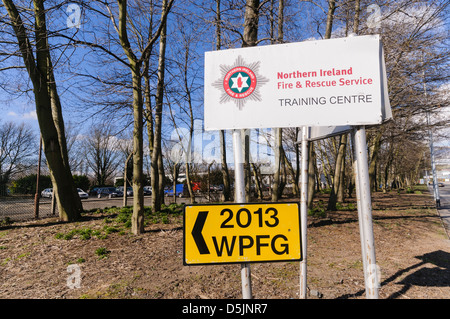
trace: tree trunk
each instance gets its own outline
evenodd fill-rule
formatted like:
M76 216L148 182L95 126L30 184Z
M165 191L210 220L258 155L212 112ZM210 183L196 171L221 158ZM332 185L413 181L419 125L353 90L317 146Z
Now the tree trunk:
M330 196L327 209L330 210L336 210L337 192L340 180L341 164L342 159L341 154L341 144L340 142L339 152L338 152L335 164L335 173L333 178L333 182ZM328 3L327 21L326 24L325 39L329 39L331 38L334 15L336 9L336 5L334 0L329 0ZM340 141L342 142L343 137L341 134Z
M332 28L334 17L334 13L336 9L336 5L335 0L329 0L328 3L328 8L326 26L325 39L329 39L331 38Z
M172 185L173 191L173 203L176 203L176 190L177 180L178 176L179 168L177 163L174 163L173 168L173 181Z
M282 153L283 153L282 138L282 129L280 128L276 128L275 131L275 139L274 143L275 157L275 169L272 187L272 201L277 202L281 196L280 195L280 190L279 192L281 178L280 175L281 175Z
M315 192L315 177L316 171L315 173L316 164L315 166L316 161L316 157L314 147L314 142L310 142L308 146L308 153L309 151L308 158L309 158L308 165L308 191L307 206L308 208L312 208L312 204Z
M244 23L244 27L243 40L242 47L251 47L257 45L258 32L259 14L259 6L260 0L247 0L245 6Z
M345 178L345 170L346 148L346 144L344 147L344 155L341 162L340 173L340 177L339 175L340 180L339 183L339 187L337 191L337 202L342 203L344 202ZM347 139L347 134L346 136L346 141Z
M221 129L220 134L220 144L222 157L221 159L222 163L221 167L223 180L224 187L223 188L224 201L229 201L231 198L230 176L226 160L226 148L225 131Z
M190 176L190 164L191 144L193 140L194 126L194 118L192 102L191 93L191 89L188 82L189 54L189 45L187 42L186 47L184 65L184 81L185 91L187 99L187 103L189 108L190 123L189 132L189 139L188 148L185 153L186 155L186 162L185 171L187 183L188 190L191 203L192 205L195 201L195 195L192 186Z
M134 118L133 141L133 203L132 226L132 230L133 234L139 234L144 232L144 210L143 179L143 110L142 95L140 70L140 66L136 64L133 74L133 114Z
M275 151L275 169L272 187L272 201L278 201L282 194L281 179L281 166L284 161L284 152L282 142L282 128L275 128L275 143L274 147ZM284 0L279 0L278 15L278 31L277 42L282 44L284 35L283 32L284 8ZM271 30L272 44L274 41L274 31L273 22L271 24ZM271 10L271 15L273 15L273 10ZM273 21L273 17L271 17L271 21Z
M259 175L259 171L255 164L253 163L251 163L252 169L254 175L255 181L255 191L257 195L257 197L261 200L263 200L263 192L261 180Z
M224 188L223 186L223 191L224 201L229 201L231 198L230 176L227 164L226 153L226 147L225 130L221 130L219 134L220 134L221 163L221 167L223 182ZM216 0L216 50L221 50L221 25L220 27L221 19L221 11L220 6L221 0Z
M371 147L370 154L371 154L369 164L369 177L371 189L372 191L376 191L377 189L375 183L376 185L376 165L378 160L378 156L381 148L381 142L382 132L378 131L375 136L373 143Z
M151 158L153 151L154 136L153 119L153 111L151 106L150 87L149 65L149 61L147 58L144 62L144 94L145 104L144 102L145 110L145 120L147 124L147 129L148 139L150 158Z
M160 209L163 204L165 204L164 188L165 182L165 173L163 163L163 158L162 151L159 152L158 163L158 175L159 175L158 179L159 197L160 205Z
M118 1L119 13L119 35L120 43L129 61L132 78L133 94L133 116L134 120L133 133L133 212L131 220L132 222L132 230L133 234L139 234L144 232L144 207L143 184L143 111L142 88L142 80L141 71L142 61L138 60L132 51L128 38L127 31L127 0Z
M59 216L62 221L75 221L81 218L82 205L74 184L69 164L61 108L54 78L49 49L44 5L42 0L34 0L35 26L36 60L33 55L33 50L24 25L16 7L11 0L3 0L19 44L19 48L26 68L33 86L38 121L42 136L43 148L47 161L58 207Z
M337 196L340 187L343 187L343 185L340 185L341 179L342 170L343 168L342 161L344 161L346 145L347 143L347 133L340 136L338 152L336 156L335 173L333 180L333 183L327 209L330 210L336 210Z
M283 149L283 155L282 153L284 164L292 177L292 179L293 195L297 197L300 193L299 190L299 186L297 182L296 181L296 172L295 172L291 162L289 160L286 155L285 151Z
M242 47L251 47L257 45L258 32L259 14L259 0L247 0L245 5L244 22L244 27ZM251 177L249 159L249 151L250 153L249 144L249 138L247 134L242 134L244 141L244 169L246 194L246 198L247 202L250 199Z
M156 92L155 118L153 152L151 162L151 174L152 196L152 203L153 211L160 211L163 199L161 195L163 182L160 178L164 176L164 171L161 172L162 164L161 138L162 122L162 112L164 89L165 60L166 40L166 23L161 30L160 39L160 44L158 64L158 80ZM164 0L162 6L163 7L162 16L166 14L167 6L167 0Z
M124 171L124 178L123 176L124 182L124 186L123 203L123 207L127 206L127 198L128 200L127 192L128 182L127 184L127 179L128 163L130 159L133 154L134 153L130 153L127 157L125 162Z

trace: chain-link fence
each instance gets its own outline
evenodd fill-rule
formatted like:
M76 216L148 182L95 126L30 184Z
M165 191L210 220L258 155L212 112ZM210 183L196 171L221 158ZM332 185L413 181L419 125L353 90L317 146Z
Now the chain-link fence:
M22 221L35 219L35 200L34 195L20 195L4 193L0 195L0 225L6 222ZM109 207L122 207L124 204L122 197L108 198L97 198L97 196L92 196L87 199L81 199L84 211L96 209L101 209ZM59 216L58 210L52 198L48 198L44 191L44 197L39 197L38 218L55 217ZM223 200L222 192L211 191L207 193L196 194L195 201L199 203L217 202ZM174 200L178 203L190 203L190 197L184 197L180 198L178 197ZM152 206L151 196L144 196L144 206ZM164 197L165 204L168 205L174 202L173 196ZM126 205L133 205L133 197L130 195Z
M16 221L27 220L35 218L35 201L34 196L27 195L21 196L10 196L12 195L2 196L0 194L0 223L5 222L12 221ZM39 201L37 213L39 218L46 217L57 216L58 213L56 208L52 209L53 205L52 203L52 199L46 198L39 198Z

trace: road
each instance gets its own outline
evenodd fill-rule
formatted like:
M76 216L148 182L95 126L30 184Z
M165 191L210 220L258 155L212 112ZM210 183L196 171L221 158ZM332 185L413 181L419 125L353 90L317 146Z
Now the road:
M438 211L443 221L445 227L447 231L447 235L450 236L450 183L446 182L445 184L444 182L444 187L439 187L440 203L440 208L438 208ZM432 186L430 189L431 193L432 191Z
M83 208L85 210L89 210L97 208L102 208L115 206L118 207L123 207L123 197L113 198L110 199L104 198L99 199L94 197L90 197L92 198L82 200ZM180 204L181 203L185 203L190 202L190 199L185 197L181 198L176 198L176 203ZM151 196L144 196L144 206L151 206ZM196 196L196 202L200 203L206 201L206 196ZM173 202L173 197L165 197L165 202L167 205ZM128 207L133 205L133 197L128 197L127 202Z

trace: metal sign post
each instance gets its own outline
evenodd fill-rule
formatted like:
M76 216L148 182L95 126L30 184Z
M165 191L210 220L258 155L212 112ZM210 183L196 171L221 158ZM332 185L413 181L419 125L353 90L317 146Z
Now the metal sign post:
M372 217L371 197L370 188L370 183L368 169L368 162L365 126L356 126L352 132L352 136L354 143L354 148L356 163L356 177L358 204L360 207L358 211L361 234L360 232L365 282L366 296L367 299L378 299L378 290L379 286L376 261L374 239Z
M433 192L436 205L436 207L440 208L440 197L437 180L435 156L433 142L433 134L431 128L429 128L429 138L430 154L432 171L433 185ZM430 126L430 115L428 111L427 114L427 125Z
M302 129L301 156L301 194L300 205L301 203L300 212L301 233L302 247L302 254L303 258L300 264L300 299L306 299L307 285L307 217L307 210L308 188L308 165L309 157L308 159L309 129L305 125Z
M360 198L361 200L360 189L359 177L358 170L358 164L355 146L355 141L353 131L354 133L353 128L350 135L353 148L353 164L352 168L355 176L355 185L356 195L357 207L359 226L360 236L360 240L362 256L365 256L365 250L364 229L362 223L362 214L361 205ZM367 277L365 264L363 265L364 277L365 278Z
M204 110L205 130L233 130L233 141L235 168L235 203L246 203L244 165L241 135L241 129L303 127L302 139L301 206L300 210L302 259L300 266L300 298L306 298L306 249L308 162L308 142L328 136L334 136L352 130L354 140L357 178L358 209L361 233L361 241L367 297L378 298L378 282L373 231L365 129L364 125L378 125L392 118L388 94L383 50L379 35L368 35L355 37L253 47L249 48L223 50L205 53L205 106ZM252 298L250 266L245 258L241 271L243 298ZM328 56L331 49L339 58L330 62ZM196 234L203 224L201 217Z
M245 188L244 161L244 157L242 152L242 148L241 131L236 128L233 132L233 145L235 168L235 203L246 203ZM251 271L250 264L248 263L241 263L241 275L242 291L243 299L252 299Z

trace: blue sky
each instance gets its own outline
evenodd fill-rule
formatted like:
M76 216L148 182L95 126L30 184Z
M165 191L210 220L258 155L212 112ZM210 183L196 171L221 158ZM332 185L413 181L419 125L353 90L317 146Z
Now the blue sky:
M84 81L82 77L72 77L69 73L57 72L57 83L64 110L64 117L66 121L77 127L81 134L86 132L94 123L94 118L89 110L89 90L82 91L78 90ZM19 96L11 95L0 88L0 121L8 121L23 122L35 129L37 137L39 132L33 99L25 95ZM108 71L102 63L95 62L93 54L85 55L82 48L78 47L76 51L70 50L64 51L63 59L59 60L58 68L67 68L74 72L89 73L94 76ZM323 14L316 6L306 3L302 3L303 7L301 14L302 19L297 19L295 26L298 30L292 28L285 31L286 37L289 41L300 41L305 39L319 36L313 24L314 19ZM195 52L198 56L196 68L203 69L203 51L214 49L213 30L209 30L204 42L202 46L197 47ZM66 6L48 18L51 24L55 26L65 25L69 13L65 12ZM91 38L96 35L92 30L98 22L90 16L77 32ZM7 84L11 85L10 90L15 86L25 87L30 86L25 73L15 77ZM202 89L198 89L196 99L196 118L201 120L203 111L202 100ZM176 18L172 16L169 28L169 35L173 40L178 35ZM168 43L168 57L175 56L174 48ZM122 113L118 118L119 123L123 123L125 120ZM8 72L10 77L17 72ZM170 122L166 121L166 128L170 126ZM166 134L170 136L171 130L167 130ZM76 31L76 29L70 29L68 33ZM0 77L5 77L5 73L0 73ZM319 31L323 34L323 25ZM261 29L267 29L267 26L262 26ZM259 22L264 24L264 18ZM197 83L201 85L201 78ZM81 70L76 68L81 65ZM203 71L198 72L201 76ZM0 78L0 85L3 83ZM264 36L261 31L260 36ZM336 29L340 28L337 24Z

